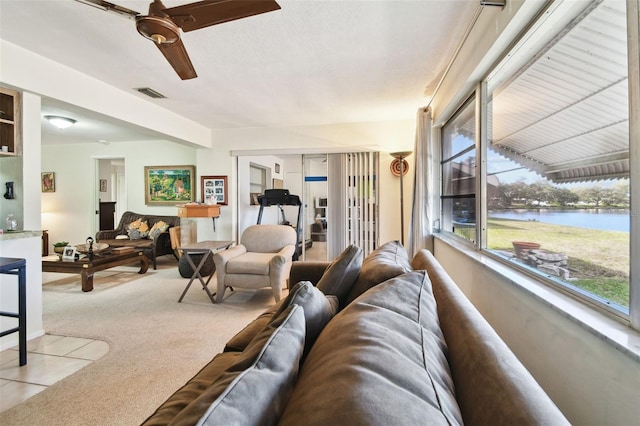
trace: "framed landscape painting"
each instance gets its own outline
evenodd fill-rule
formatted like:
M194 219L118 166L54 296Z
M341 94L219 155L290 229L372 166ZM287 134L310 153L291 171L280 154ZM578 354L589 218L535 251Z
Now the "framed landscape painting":
M186 165L182 166L144 166L145 180L145 204L150 205L172 205L194 201L195 185L195 166L191 165Z
M201 193L202 203L207 204L212 204L227 205L228 203L227 192L227 176L201 176Z

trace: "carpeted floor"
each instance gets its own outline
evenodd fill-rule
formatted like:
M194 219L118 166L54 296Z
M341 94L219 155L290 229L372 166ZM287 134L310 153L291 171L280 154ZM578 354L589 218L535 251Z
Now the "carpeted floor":
M175 261L166 256L159 260L158 270L150 270L144 275L136 274L138 267L121 267L95 274L93 291L85 294L80 290L79 277L69 277L59 274L46 274L43 285L44 326L46 333L103 340L109 343L111 349L105 356L26 401L2 413L0 419L1 425L139 425L159 405L198 371L221 350L228 339L274 302L270 289L228 293L223 304L212 304L198 281L193 283L182 303L176 303L188 281L179 276ZM215 290L215 276L209 285Z

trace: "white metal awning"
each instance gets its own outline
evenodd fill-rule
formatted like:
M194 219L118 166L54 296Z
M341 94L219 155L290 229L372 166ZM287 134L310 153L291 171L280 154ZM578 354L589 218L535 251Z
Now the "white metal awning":
M558 35L517 73L495 90L490 104L493 119L489 121L490 148L556 183L600 180L629 177L629 129L627 43L625 1L596 1Z

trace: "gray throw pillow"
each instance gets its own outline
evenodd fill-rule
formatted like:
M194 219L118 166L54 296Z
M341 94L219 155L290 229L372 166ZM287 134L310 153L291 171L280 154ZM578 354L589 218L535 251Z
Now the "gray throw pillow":
M274 315L275 319L290 306L295 304L301 306L304 310L306 330L303 359L313 345L319 334L332 317L336 314L338 307L335 303L332 304L330 299L326 296L309 281L303 281L298 283L292 288L279 309Z
M350 245L328 266L321 278L317 284L317 288L327 295L334 295L338 297L341 306L344 306L346 298L359 276L363 262L363 254L362 249L355 245Z
M405 248L400 241L390 241L380 246L372 252L367 255L363 261L361 270L356 282L352 287L346 299L345 305L350 303L359 296L371 288L387 280L412 270L409 258Z
M202 394L175 417L172 424L223 425L239 424L270 425L277 423L287 403L298 375L299 363L304 344L305 327L303 308L293 304L273 321L254 339L240 356L239 360L218 377Z

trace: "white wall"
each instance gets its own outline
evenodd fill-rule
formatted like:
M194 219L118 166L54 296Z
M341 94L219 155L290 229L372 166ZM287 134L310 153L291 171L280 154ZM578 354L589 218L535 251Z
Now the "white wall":
M383 243L392 240L401 240L400 201L400 178L395 176L391 171L391 162L395 159L387 153L381 153L380 158L380 183L379 194L380 216L380 242ZM413 195L413 190L415 171L413 160L414 156L410 156L405 159L409 165L408 172L403 176L404 208L404 237L405 246L408 245L408 234L409 230Z
M98 182L96 182L96 191L98 191L99 200L102 202L106 202L113 201L112 196L112 174L111 159L103 159L98 161ZM100 180L106 181L106 191L102 193L99 189L100 185L99 184Z
M305 202L303 190L302 156L300 155L279 156L278 158L283 161L280 163L281 167L280 179L283 179L284 188L289 190L291 194L299 196L303 204L302 209L302 216L304 214L305 208L304 206ZM296 224L299 210L296 206L286 206L284 207L286 219L295 225ZM304 228L304 216L300 218Z
M249 171L251 163L259 166L264 167L268 170L267 175L267 188L272 188L271 179L276 176L282 179L283 173L282 167L284 162L282 158L274 156L242 156L237 158L238 170L238 235L241 235L245 228L258 222L259 206L255 205L250 205ZM262 224L277 224L281 221L278 207L271 207L263 209ZM275 174L275 163L281 164L281 169L279 174Z
M365 150L389 152L409 150L413 149L415 132L415 119L378 122L336 123L323 125L269 128L248 128L214 129L212 134L215 148L235 151L248 150L261 150L278 149L290 154L352 152L358 150ZM421 105L415 105L417 110Z
M635 361L581 326L526 292L480 263L462 254L456 249L436 238L434 245L434 255L461 289L507 344L545 390L571 423L585 425L636 425L640 416L640 365Z
M130 211L142 213L165 215L177 215L177 208L172 205L145 205L144 166L196 165L196 149L166 141L151 141L114 143L107 145L95 143L60 145L43 145L42 150L42 170L55 172L56 188L55 193L42 193L42 207L43 211L42 226L49 231L51 244L60 241L68 241L72 244L83 243L88 236L94 236L96 231L95 214L97 200L96 163L100 157L125 157L125 170L127 185L127 206ZM199 188L199 180L194 184ZM70 165L69 158L74 158Z
M0 83L8 85L40 95L56 99L113 117L136 126L166 135L167 139L197 147L211 147L211 130L187 118L171 112L134 94L109 86L101 81L38 55L0 39L0 67L2 71Z
M29 94L23 94L23 140L22 183L20 193L17 197L17 201L22 204L23 211L22 222L24 229L33 230L40 230L40 157L40 97ZM42 298L41 237L30 237L3 241L0 241L0 256L9 257L25 258L27 265L27 328L28 340L43 334L42 307ZM17 286L15 277L6 275L0 275L0 310L17 312ZM0 338L0 351L17 344L18 335L14 333ZM16 326L15 321L5 317L0 320L0 328L4 329ZM11 322L9 326L7 321Z

